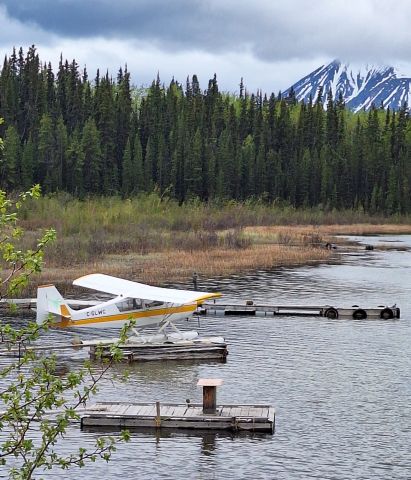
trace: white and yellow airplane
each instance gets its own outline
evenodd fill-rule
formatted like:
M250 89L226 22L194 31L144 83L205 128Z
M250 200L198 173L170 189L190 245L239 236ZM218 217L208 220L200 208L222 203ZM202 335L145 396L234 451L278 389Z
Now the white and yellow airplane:
M203 300L220 297L221 293L211 293L183 290L156 287L102 274L90 274L76 279L72 284L114 295L116 297L100 304L77 310L70 308L68 301L63 298L54 285L46 285L38 287L37 294L37 323L42 324L51 315L56 319L52 326L61 328L72 327L117 328L131 320L135 320L135 329L151 325L159 325L162 329L168 325L174 327L172 322L187 318L192 314Z

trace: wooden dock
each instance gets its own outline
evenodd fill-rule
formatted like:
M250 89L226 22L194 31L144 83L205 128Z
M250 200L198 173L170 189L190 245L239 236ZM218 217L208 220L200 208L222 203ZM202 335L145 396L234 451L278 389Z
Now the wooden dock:
M129 363L138 362L168 360L212 360L225 363L227 358L228 352L227 345L222 337L200 337L196 340L190 341L178 341L171 343L147 343L145 344L127 343L119 347L123 354L123 359ZM90 346L90 358L95 360L97 349L99 349L100 358L111 358L110 345L104 345L99 344Z
M342 318L365 319L389 319L400 318L400 308L395 305L393 306L380 305L376 307L362 307L355 305L348 307L339 307L331 305L314 305L310 306L292 305L278 305L258 304L251 301L247 301L243 303L233 303L205 302L197 309L197 314L202 315L214 314L215 315L229 315L246 316L250 315L271 316L311 316L326 317L332 319Z
M155 403L151 404L139 403L107 402L99 402L87 408L81 412L81 427L151 428L197 429L228 430L236 432L242 431L263 432L274 433L275 427L275 411L273 407L268 405L218 405L215 414L203 414L203 404L187 404Z
M131 336L130 339L118 347L122 351L124 360L130 363L135 362L179 360L211 360L223 363L227 362L228 351L227 344L223 337L197 337L192 340L181 340L165 341L162 343L136 343ZM111 358L110 347L118 342L118 338L112 338L110 339L102 339L88 340L71 343L55 343L52 345L38 345L32 344L24 347L28 350L39 352L60 351L62 350L88 348L90 357L94 361L97 357L97 351L99 351L99 358ZM0 344L0 357L18 357L21 353L18 348L7 349L7 343Z

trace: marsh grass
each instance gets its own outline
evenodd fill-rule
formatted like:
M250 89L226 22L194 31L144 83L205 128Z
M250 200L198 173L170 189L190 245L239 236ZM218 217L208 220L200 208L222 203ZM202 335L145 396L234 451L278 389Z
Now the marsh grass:
M263 269L270 269L281 266L300 265L328 260L332 254L329 250L307 247L294 248L281 245L271 244L273 245L252 245L241 250L222 248L217 248L205 251L200 250L184 251L167 251L145 256L140 256L135 254L106 256L103 260L77 267L57 268L47 267L38 279L38 283L47 283L51 282L61 286L62 291L66 293L72 291L68 284L75 278L93 272L107 273L111 275L134 279L144 283L155 284L184 280L189 281L194 271L198 272L200 277L214 277L230 275L234 273L250 271L256 268Z
M22 208L23 227L27 232L21 248L33 247L42 229L52 226L57 229L58 241L47 250L45 269L36 283L51 282L63 285L71 283L74 278L92 272L101 272L126 277L153 284L190 278L194 270L204 276L223 275L258 268L271 268L281 265L302 264L313 261L326 261L332 253L323 248L326 242L335 241L334 236L340 234L411 233L411 226L408 218L393 217L389 219L369 216L359 211L325 212L318 209L296 210L288 206L267 205L257 201L240 203L209 204L193 201L179 206L175 201L152 194L126 200L116 197L94 198L81 201L64 194L60 194L29 203Z

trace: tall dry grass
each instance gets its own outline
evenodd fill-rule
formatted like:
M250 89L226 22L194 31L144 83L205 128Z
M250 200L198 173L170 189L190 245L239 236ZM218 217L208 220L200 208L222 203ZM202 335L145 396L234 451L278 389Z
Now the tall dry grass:
M241 250L218 248L205 251L198 250L188 251L167 251L145 256L140 256L135 254L107 256L101 261L79 267L73 266L65 269L49 267L45 269L37 279L41 283L55 283L66 293L72 290L69 286L73 279L91 272L105 273L116 276L137 280L144 283L155 284L191 279L193 272L197 272L203 277L214 277L223 276L255 269L270 269L281 266L299 265L328 260L332 254L329 250L310 247L293 248L281 245L253 245Z
M152 194L126 200L116 197L87 199L81 201L63 193L31 202L21 209L22 225L26 232L22 248L33 247L41 230L51 226L57 229L58 241L47 250L45 269L38 281L66 283L83 274L97 271L136 279L154 284L169 280L177 280L191 276L193 271L209 276L222 275L257 268L270 268L280 265L297 264L328 259L330 254L323 246L335 234L393 233L411 233L410 218L401 217L381 218L355 211L335 212L324 212L318 209L297 210L287 206L269 205L256 201L207 204L195 201L180 205L175 201Z

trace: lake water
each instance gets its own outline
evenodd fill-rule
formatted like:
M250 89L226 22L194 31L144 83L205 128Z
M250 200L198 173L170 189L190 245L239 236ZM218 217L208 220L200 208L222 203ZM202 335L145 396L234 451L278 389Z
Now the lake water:
M92 478L109 479L121 478L156 479L334 479L411 479L411 354L411 251L361 251L356 254L343 255L341 264L290 268L210 280L200 279L199 285L203 290L216 289L222 292L225 300L253 299L276 304L323 304L372 306L397 303L401 308L401 320L364 320L291 317L203 317L199 329L200 333L224 336L230 346L227 364L214 363L154 362L130 366L130 380L126 383L103 379L97 399L148 402L159 401L184 402L187 397L193 402L201 402L201 389L195 385L200 377L222 378L224 382L218 393L218 403L270 403L276 408L276 431L274 435L235 435L219 433L133 433L130 443L120 446L108 464L100 461L80 470L74 469L67 472L53 471L43 475L47 478L66 479ZM83 445L91 447L98 434L91 432L80 432L78 426L72 426L64 443L59 446L60 451ZM362 240L368 244L411 245L411 236L396 237L368 237ZM78 365L80 353L63 355L61 363L69 369ZM67 332L53 332L52 336L60 341ZM197 329L194 321L185 328Z

